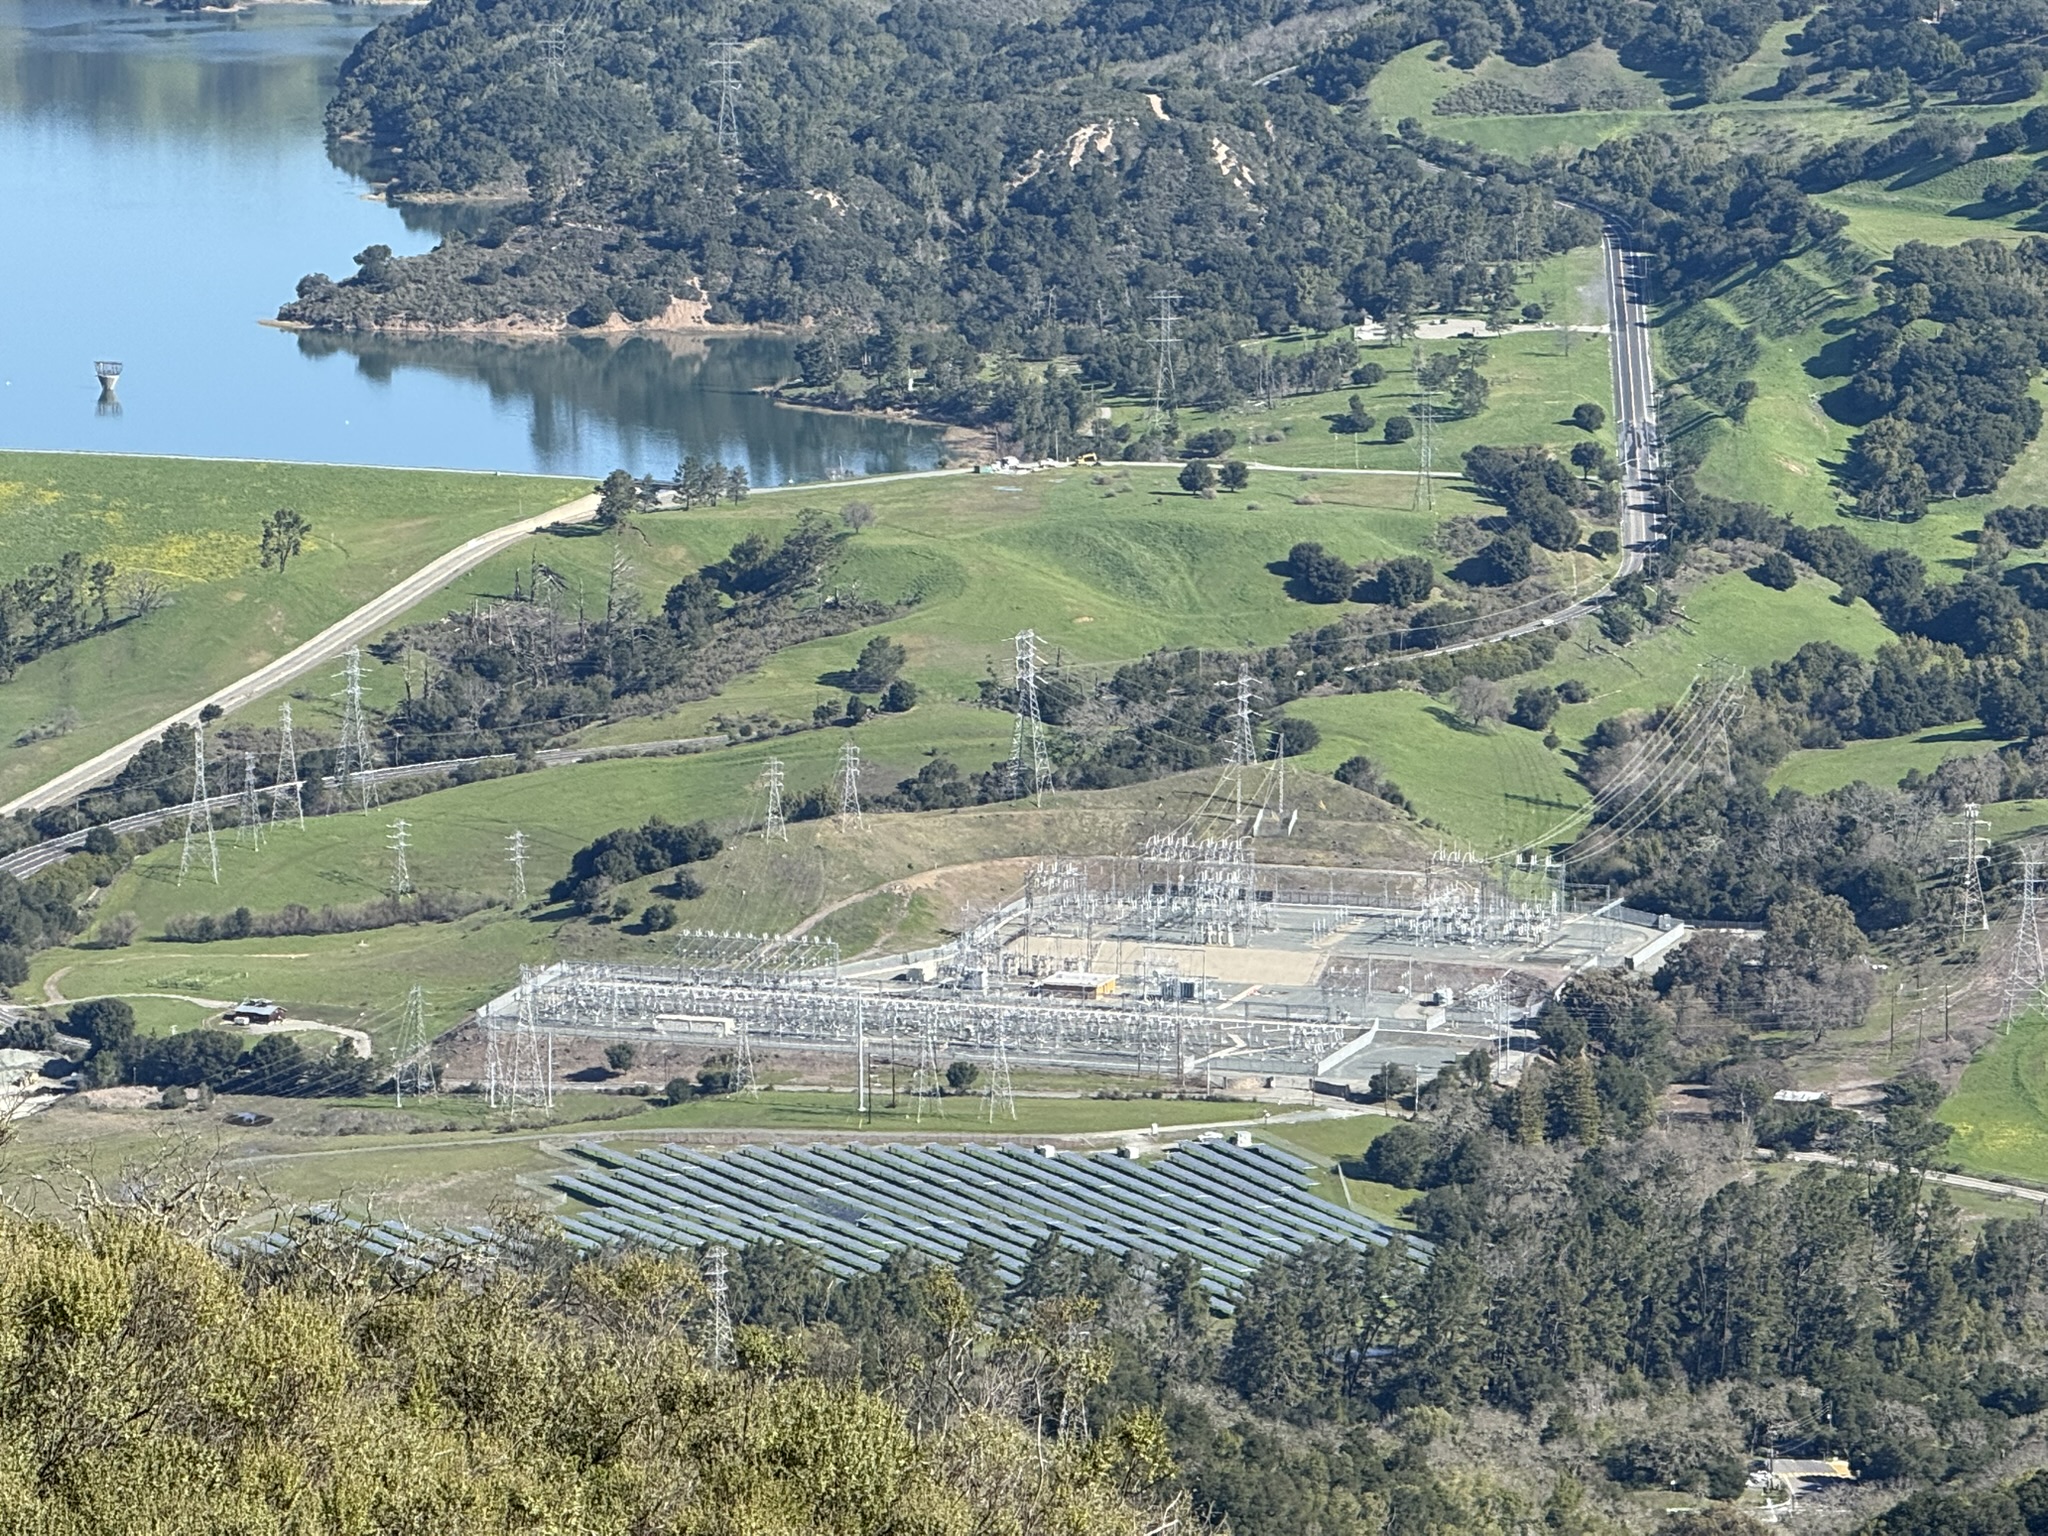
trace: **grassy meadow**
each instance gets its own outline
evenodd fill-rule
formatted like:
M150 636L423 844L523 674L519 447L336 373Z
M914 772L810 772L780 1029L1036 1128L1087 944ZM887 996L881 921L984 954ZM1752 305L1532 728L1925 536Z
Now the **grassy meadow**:
M1956 1092L1940 1107L1939 1118L1956 1129L1944 1152L1969 1172L2048 1182L2048 1021L2037 1011L2016 1022L2011 1032L1980 1054L1965 1071Z
M0 688L0 803L282 654L438 555L485 531L569 500L588 488L580 482L544 478L152 458L0 452L0 580L73 550L117 565L116 594L144 574L167 590L169 607L31 662ZM305 549L282 575L259 568L260 528L271 511L289 505L313 523Z

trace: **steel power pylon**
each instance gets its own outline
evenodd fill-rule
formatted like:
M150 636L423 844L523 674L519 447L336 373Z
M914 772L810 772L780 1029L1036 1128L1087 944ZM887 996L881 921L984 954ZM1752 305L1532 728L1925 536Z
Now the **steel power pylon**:
M2039 907L2039 861L2031 857L2022 860L2022 886L2021 907L2013 938L2010 964L2004 985L2001 1011L2004 1030L2009 1033L2013 1022L2037 993L2048 976L2048 953L2044 953Z
M1176 406L1177 383L1175 361L1178 292L1162 291L1151 295L1157 309L1151 345L1155 354L1155 379L1146 439L1156 446L1162 441L1165 422Z
M515 908L524 908L529 900L525 871L527 852L526 838L523 830L515 829L507 838L507 857L512 873L512 897Z
M838 761L837 802L837 820L842 831L864 830L865 824L860 798L861 761L858 744L850 738L842 745Z
M198 840L203 836L208 870L214 883L219 884L219 865L217 841L212 821L206 774L203 722L195 722L193 729L193 797L189 807L177 883L182 884L192 865Z
M783 806L783 793L785 785L785 765L781 759L772 757L765 764L763 776L766 799L761 835L764 841L787 841L788 837Z
M741 86L739 75L741 49L737 39L720 39L715 45L712 59L718 90L718 107L716 134L719 151L727 160L736 162L741 159L740 138L736 112Z
M409 991L398 1037L398 1064L394 1074L394 1092L396 1103L402 1107L405 1095L409 1090L416 1099L434 1092L434 1083L428 1055L429 1042L423 988L416 983Z
M263 817L257 783L255 752L251 750L244 753L242 790L239 802L235 841L237 847L241 847L246 835L253 850L261 851L263 837Z
M409 867L409 822L402 817L389 824L387 844L392 856L392 891L395 896L404 897L414 894L414 887Z
M352 646L345 652L342 690L343 712L336 770L337 789L344 798L354 798L365 815L375 799L375 786L366 774L375 764L362 702L362 659L359 647Z
M1984 856L1980 846L1981 807L1977 802L1965 804L1963 818L1962 855L1957 904L1957 925L1960 932L1988 930L1988 914L1985 907L1980 871Z
M1038 655L1036 631L1026 630L1015 638L1015 721L1007 784L1012 798L1021 798L1028 792L1040 805L1050 778L1037 686Z
M271 818L274 823L285 818L288 799L291 815L303 831L304 820L300 773L295 743L291 702L287 701L280 705L280 739L277 767L271 792Z

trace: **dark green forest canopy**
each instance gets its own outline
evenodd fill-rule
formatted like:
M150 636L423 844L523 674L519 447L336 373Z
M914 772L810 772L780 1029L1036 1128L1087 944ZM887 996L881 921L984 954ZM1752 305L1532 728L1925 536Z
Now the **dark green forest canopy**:
M309 277L285 317L323 326L471 322L503 316L651 319L674 298L706 300L712 322L888 321L911 330L957 333L978 350L1089 351L1089 336L1148 313L1155 289L1178 290L1193 336L1332 326L1359 312L1456 306L1482 293L1502 261L1533 260L1596 237L1591 216L1558 205L1548 185L1444 172L1290 77L1260 85L1182 74L1151 88L1126 82L1105 66L1150 48L1214 39L1309 6L1088 4L1064 21L981 19L970 8L904 4L885 12L826 0L660 5L631 0L573 8L566 0L439 0L366 36L346 66L328 123L337 139L366 143L401 194L487 194L507 198L504 215L477 236L408 262L374 249L346 284ZM718 153L714 40L741 38L740 166ZM562 65L551 72L548 36L562 25Z

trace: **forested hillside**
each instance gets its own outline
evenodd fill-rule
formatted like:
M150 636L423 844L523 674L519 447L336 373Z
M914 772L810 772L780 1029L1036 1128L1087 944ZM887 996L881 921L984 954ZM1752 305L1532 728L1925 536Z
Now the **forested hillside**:
M1260 87L1201 74L1156 91L1127 86L1108 64L1226 35L1308 6L1087 5L1059 24L936 4L874 8L816 0L755 4L569 6L562 0L441 0L368 36L348 63L329 128L388 161L397 194L502 194L505 212L478 236L412 262L373 250L344 285L310 277L285 317L324 326L475 323L504 317L649 320L680 299L714 322L843 323L863 337L880 321L920 333L917 365L940 375L971 363L962 351L1087 352L1150 311L1153 290L1178 289L1192 338L1333 325L1358 312L1462 306L1487 290L1502 263L1533 259L1593 238L1592 222L1555 204L1544 187L1448 178L1292 79ZM737 157L719 152L713 42L741 38ZM564 58L552 67L545 39L560 25Z

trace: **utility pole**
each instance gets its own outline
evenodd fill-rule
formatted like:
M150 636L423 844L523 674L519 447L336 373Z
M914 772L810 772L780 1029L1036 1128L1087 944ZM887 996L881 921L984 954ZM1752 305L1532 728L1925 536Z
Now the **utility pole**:
M190 804L177 882L182 884L193 863L197 841L203 835L208 869L214 884L219 885L219 866L217 842L211 817L206 775L203 722L195 722L193 728L193 797Z
M1034 630L1026 630L1015 638L1015 720L1007 783L1012 798L1024 798L1027 773L1032 797L1040 806L1050 779L1037 686L1037 638Z
M304 824L301 778L295 744L292 708L289 700L280 704L280 740L277 768L271 793L271 820L275 822L284 819L287 795L290 801L291 813L302 831Z
M860 787L861 767L859 749L856 743L849 737L842 746L838 762L837 817L841 831L864 830L865 824L860 801Z
M351 646L345 654L342 691L343 714L337 760L337 788L345 799L353 794L365 815L375 799L375 787L366 776L374 761L362 700L362 661L359 647Z
M408 851L409 845L409 822L401 818L388 825L388 846L392 855L392 890L394 895L401 898L415 894L409 867Z
M512 872L512 896L515 909L523 909L528 901L528 891L525 872L527 845L523 830L515 829L509 836L507 842L507 856Z
M746 1092L751 1099L759 1100L759 1081L752 1050L750 1024L742 1010L736 1020L735 1091Z
M1155 354L1155 379L1146 441L1153 443L1155 452L1163 442L1166 421L1176 407L1177 382L1175 360L1178 292L1163 291L1152 294L1157 311L1151 344Z
M761 835L765 841L788 841L783 806L783 793L785 781L785 766L781 759L772 757L765 764L764 775L766 794L766 806Z
M238 820L236 830L236 847L242 846L245 834L250 838L252 850L261 851L263 834L263 818L257 786L255 753L251 750L244 753L244 768L242 792L238 808Z
M857 1119L864 1127L870 1118L868 1053L862 993L856 992L854 996L857 1067Z

